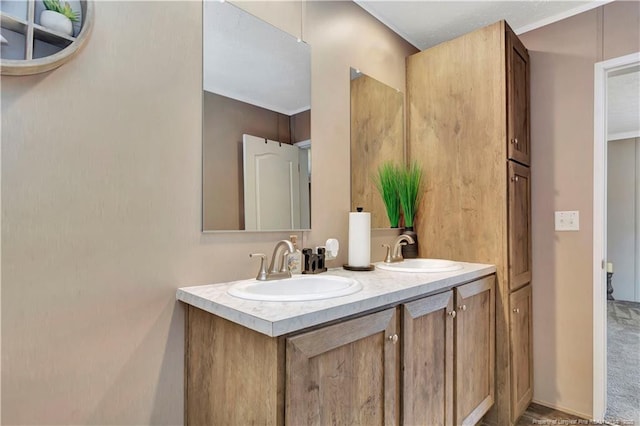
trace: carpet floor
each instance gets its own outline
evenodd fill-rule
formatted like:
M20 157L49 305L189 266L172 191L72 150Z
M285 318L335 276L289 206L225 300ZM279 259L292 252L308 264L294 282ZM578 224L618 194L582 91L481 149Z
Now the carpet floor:
M640 303L623 301L607 301L607 308L607 408L605 419L612 424L640 426Z

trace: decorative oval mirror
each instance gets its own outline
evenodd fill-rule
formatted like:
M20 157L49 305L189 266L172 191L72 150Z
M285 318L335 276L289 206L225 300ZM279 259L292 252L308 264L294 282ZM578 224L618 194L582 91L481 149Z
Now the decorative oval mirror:
M87 38L92 25L93 15L93 2L88 0L74 0L70 1L56 0L18 0L0 2L0 71L2 75L28 75L42 73L55 69L71 59L79 50Z

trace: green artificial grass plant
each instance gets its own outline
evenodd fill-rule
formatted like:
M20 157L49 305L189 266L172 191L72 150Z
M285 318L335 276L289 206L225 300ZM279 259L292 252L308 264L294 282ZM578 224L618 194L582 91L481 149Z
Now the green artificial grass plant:
M69 3L65 1L64 6L60 0L43 0L43 3L46 9L57 12L67 17L73 22L78 22L80 13L73 11Z
M422 169L415 160L412 164L399 168L398 173L398 184L397 182L399 200L401 205L404 217L404 223L405 227L413 227L414 218L420 201L422 181Z
M378 172L373 180L380 194L386 209L387 214L392 228L397 228L399 224L400 214L400 200L398 190L398 185L400 170L400 168L391 162L384 162L378 168Z

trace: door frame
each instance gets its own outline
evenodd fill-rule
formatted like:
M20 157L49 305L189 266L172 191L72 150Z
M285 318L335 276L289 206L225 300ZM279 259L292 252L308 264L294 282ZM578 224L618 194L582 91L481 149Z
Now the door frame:
M594 156L593 231L593 380L593 408L592 415L595 420L604 420L607 403L607 378L606 309L606 261L607 257L606 248L607 237L606 233L607 213L606 208L607 154L607 80L611 74L640 64L640 52L631 54L596 63L594 67Z

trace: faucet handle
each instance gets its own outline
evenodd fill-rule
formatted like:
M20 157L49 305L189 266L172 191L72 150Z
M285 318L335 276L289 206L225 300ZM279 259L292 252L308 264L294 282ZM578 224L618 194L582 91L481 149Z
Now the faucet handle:
M266 255L262 253L252 253L248 256L252 258L255 257L260 257L261 260L260 267L258 274L256 277L257 280L263 281L267 280L266 262Z
M391 248L389 244L382 244L382 247L386 248L386 255L384 261L384 263L392 263L391 250Z

